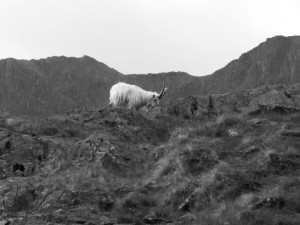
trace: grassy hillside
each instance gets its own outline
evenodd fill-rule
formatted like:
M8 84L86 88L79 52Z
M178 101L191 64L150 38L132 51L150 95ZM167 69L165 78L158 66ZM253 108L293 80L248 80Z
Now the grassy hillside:
M287 101L294 98L295 103L284 104L281 93L270 86L268 92L260 92L252 100L258 100L257 109L240 111L245 105L238 104L239 95L235 94L236 102L228 101L234 108L227 107L228 112L221 112L218 107L227 108L216 103L212 108L211 99L217 99L217 95L209 97L208 102L197 100L197 107L193 108L193 101L156 108L149 111L144 110L137 112L124 109L109 109L102 111L72 110L67 115L37 119L21 117L2 117L0 121L0 223L5 224L203 224L227 224L238 225L277 224L296 225L300 223L300 110L295 104L298 93L296 88L286 94ZM267 107L263 104L266 97L275 101ZM193 111L186 114L187 103Z

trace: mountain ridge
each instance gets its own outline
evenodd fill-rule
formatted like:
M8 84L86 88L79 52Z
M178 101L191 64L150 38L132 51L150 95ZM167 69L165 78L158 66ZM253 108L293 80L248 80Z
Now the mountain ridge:
M247 52L242 54L239 58L231 61L224 67L207 76L194 79L193 82L189 83L186 87L182 87L182 91L180 93L184 92L190 95L201 94L218 94L233 91L238 91L242 89L249 89L268 84L270 85L281 84L290 84L300 82L300 36L292 36L288 37L280 36L276 36L272 38L269 38L264 42ZM230 80L232 82L226 82L226 80ZM200 86L202 90L198 90Z
M173 72L141 74L124 74L89 56L77 57L55 56L42 59L20 60L9 58L0 60L0 114L10 114L43 115L64 113L73 108L83 107L94 109L106 106L108 102L109 90L113 84L121 81L137 85L147 90L160 91L163 78L169 89L165 99L166 101L190 95L218 94L254 88L262 85L291 84L300 82L300 36L276 36L268 39L249 51L243 54L237 59L231 61L224 67L216 71L212 74L200 77L193 76L185 72Z

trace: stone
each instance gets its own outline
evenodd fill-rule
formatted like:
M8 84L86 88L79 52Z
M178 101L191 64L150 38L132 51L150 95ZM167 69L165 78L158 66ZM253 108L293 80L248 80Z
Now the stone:
M246 159L252 156L252 155L257 153L260 152L260 148L256 146L252 146L246 149L246 150L242 152L242 154L241 158Z
M295 137L300 137L300 131L296 130L282 130L281 133L282 136Z
M274 122L264 118L255 118L248 121L249 124L258 125L263 125L272 124L270 123L274 124Z
M285 203L283 199L281 198L274 197L270 197L265 199L264 199L261 201L254 204L250 206L250 209L254 210L262 208L262 207L267 208L276 208L281 209L284 205Z

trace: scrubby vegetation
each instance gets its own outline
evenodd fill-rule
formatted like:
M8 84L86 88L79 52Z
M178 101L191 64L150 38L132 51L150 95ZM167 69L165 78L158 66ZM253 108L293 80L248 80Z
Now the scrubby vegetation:
M300 157L300 114L262 113L258 115L221 114L203 118L188 118L160 113L136 112L120 109L98 112L81 110L72 112L67 116L44 119L17 119L2 118L0 132L0 171L1 199L0 207L2 224L185 224L217 224L237 225L278 224L295 225L300 224Z

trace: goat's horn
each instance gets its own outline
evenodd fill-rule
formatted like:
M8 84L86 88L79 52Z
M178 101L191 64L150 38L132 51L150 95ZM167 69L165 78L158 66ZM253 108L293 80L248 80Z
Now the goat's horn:
M163 80L163 87L158 97L158 99L161 99L163 97L165 90L165 80Z

